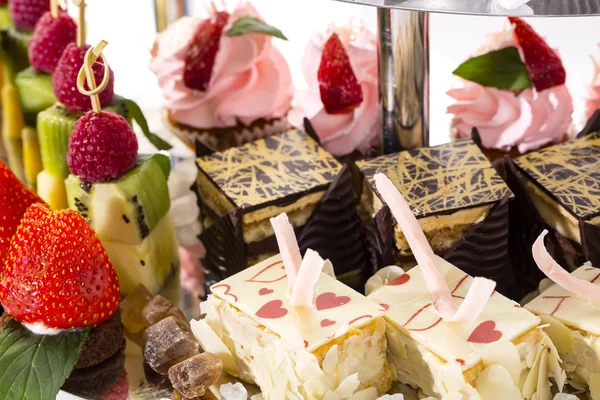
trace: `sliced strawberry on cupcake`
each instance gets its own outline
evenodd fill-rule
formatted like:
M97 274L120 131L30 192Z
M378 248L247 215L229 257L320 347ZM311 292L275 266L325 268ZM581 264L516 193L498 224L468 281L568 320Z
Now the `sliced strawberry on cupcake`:
M520 18L516 17L509 17L510 22L516 27L513 32L517 42L521 49L524 55L526 65L535 88L539 91L564 84L566 80L566 72L558 55L546 42L543 38L536 33L530 25Z
M10 242L18 227L25 212L29 206L42 200L20 181L4 163L0 160L0 210L2 210L2 215L0 218L0 265L2 265L9 248Z
M0 301L7 312L32 331L38 333L56 333L62 330L95 326L111 318L117 310L120 296L118 278L101 243L84 218L74 211L68 210L52 212L43 204L34 204L27 211L11 242L6 263L0 272Z
M353 70L347 53L340 39L336 33L333 33L324 45L321 61L318 72L319 87L322 100L326 111L330 114L342 114L351 112L361 104L363 100L362 89Z

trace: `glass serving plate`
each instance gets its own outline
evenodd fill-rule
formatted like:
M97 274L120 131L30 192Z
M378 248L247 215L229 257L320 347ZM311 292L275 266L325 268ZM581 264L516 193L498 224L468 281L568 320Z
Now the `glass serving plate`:
M498 16L516 16L520 15L527 16L554 17L577 16L593 16L600 15L600 0L531 0L524 6L511 10L502 8L496 0L337 0L349 3L367 5L382 8L398 9L425 12Z

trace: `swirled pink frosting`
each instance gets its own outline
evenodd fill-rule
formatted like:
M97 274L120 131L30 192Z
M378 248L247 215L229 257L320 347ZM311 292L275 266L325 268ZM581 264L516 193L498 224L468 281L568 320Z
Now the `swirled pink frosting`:
M556 86L539 92L534 89L526 89L518 95L512 92L484 86L469 81L461 80L459 84L446 93L455 101L446 111L453 115L452 124L452 136L460 138L470 138L474 127L478 129L484 147L508 152L515 146L521 154L536 149L551 143L558 143L568 139L574 134L571 128L572 124L573 102L570 93L565 85ZM516 46L511 30L491 35L488 43L478 52L480 54L510 46Z
M297 90L294 99L294 107L288 115L288 120L293 126L302 129L304 118L308 118L319 137L322 144L329 152L336 156L346 155L356 150L364 153L377 141L381 129L378 91L377 42L376 36L366 29L336 29L349 57L352 68L362 89L363 95L363 102L350 113L333 115L326 112L320 96L319 84L317 75L322 56L323 46L335 30L331 27L326 33L314 33L308 44L302 59L302 69L308 86L308 90Z
M595 58L592 58L594 65L594 76L592 81L588 89L586 99L586 117L589 119L593 114L596 110L600 109L600 66Z
M157 37L153 50L153 59L149 67L156 75L165 100L165 107L169 110L170 118L177 122L201 129L235 126L239 121L246 125L262 118L268 119L284 117L290 109L294 91L289 67L282 55L272 44L272 37L265 34L247 34L235 37L229 37L224 34L238 19L245 16L260 17L254 7L246 2L241 2L231 14L228 22L223 31L208 88L203 92L188 88L185 84L183 78L186 50L203 19L187 17L181 19Z

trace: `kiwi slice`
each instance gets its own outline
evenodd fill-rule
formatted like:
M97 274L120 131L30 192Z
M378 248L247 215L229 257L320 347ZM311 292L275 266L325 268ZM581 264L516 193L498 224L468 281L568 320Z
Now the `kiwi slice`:
M143 284L152 294L158 294L168 280L179 268L178 243L174 224L170 215L166 214L158 223L148 236L139 245L133 245L116 242L108 241L100 237L112 264L115 268L119 278L119 282L122 296L132 292L139 284Z
M37 187L37 176L43 170L42 166L40 150L37 132L35 128L26 126L22 130L23 155L24 171L27 185L35 191Z
M29 66L28 48L31 37L31 33L21 32L12 27L0 31L0 56L9 67L13 74L15 74L23 70Z
M64 179L48 173L47 171L41 171L37 177L37 192L40 198L44 200L52 209L59 210L68 208L68 205Z
M44 170L51 174L55 175L64 179L70 174L66 160L68 149L69 138L77 120L83 114L70 112L67 108L59 103L56 104L39 113L37 117L37 124ZM116 95L114 101L103 110L114 112L123 116L131 123L125 99Z
M140 158L139 163L133 169L116 180L110 182L89 184L81 181L78 177L71 175L66 179L66 186L69 208L77 211L89 221L101 240L130 245L138 245L148 237L158 223L169 212L170 202L167 180L169 160L166 156L158 154L153 156Z
M46 73L37 71L32 67L28 67L16 75L15 82L19 97L22 110L26 124L30 126L35 127L37 123L37 114L55 104L57 100L52 87L52 76Z
M22 113L20 108L17 90L13 84L9 82L4 82L0 92L0 97L2 101L2 138L8 161L8 165L15 174L22 182L26 182L23 159L23 150L22 131L24 124Z
M12 23L11 19L10 18L7 5L3 5L5 6L0 6L0 29L6 29L10 27Z

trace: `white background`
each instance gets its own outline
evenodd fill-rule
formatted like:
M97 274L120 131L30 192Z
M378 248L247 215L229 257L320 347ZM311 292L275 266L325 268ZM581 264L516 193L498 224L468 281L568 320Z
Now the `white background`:
M115 72L117 92L140 102L147 112L153 129L159 130L160 120L158 114L160 98L153 75L148 71L149 51L153 38L155 26L152 0L88 0L89 43L94 43L105 38L110 44L106 51L110 63ZM444 112L449 100L444 93L453 83L452 70L468 57L481 43L485 34L501 29L506 22L505 18L441 15L432 15L431 23L431 143L435 144L447 141L449 118ZM304 87L304 79L300 70L300 61L305 45L312 31L324 29L331 23L344 24L351 18L362 19L375 30L375 9L325 0L254 0L253 2L266 21L280 28L288 38L289 42L275 41L289 62L297 87ZM568 73L567 83L572 92L575 103L576 121L580 121L587 84L592 80L593 68L590 56L599 53L597 44L600 39L600 19L588 18L535 19L530 20L536 30L547 38L551 46L559 50ZM192 0L195 7L199 8L208 0Z

